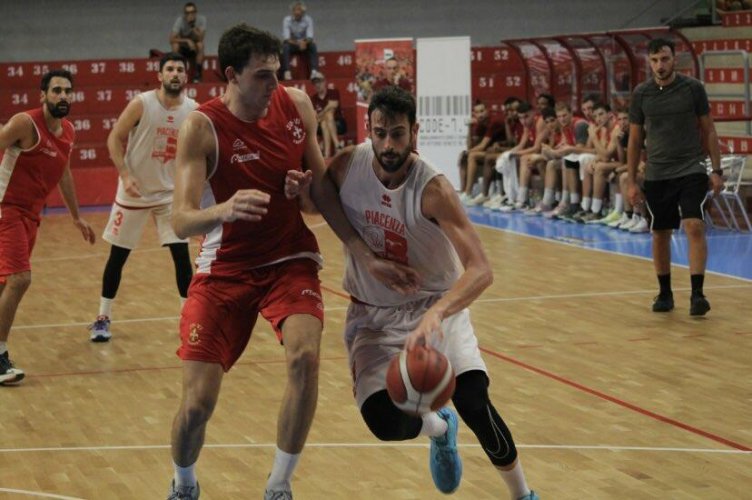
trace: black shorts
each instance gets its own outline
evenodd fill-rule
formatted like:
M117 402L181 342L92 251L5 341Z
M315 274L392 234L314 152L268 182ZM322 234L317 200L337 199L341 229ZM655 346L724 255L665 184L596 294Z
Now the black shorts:
M704 219L704 204L709 188L709 180L707 175L699 173L676 178L654 181L645 180L644 189L647 207L653 219L651 229L658 230L679 229L681 219Z

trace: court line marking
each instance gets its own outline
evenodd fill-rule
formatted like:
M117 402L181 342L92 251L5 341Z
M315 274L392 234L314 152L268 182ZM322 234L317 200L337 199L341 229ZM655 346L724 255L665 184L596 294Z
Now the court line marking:
M705 453L739 455L752 455L752 450L705 448L659 447L631 446L586 445L515 444L517 448L535 449L566 450L580 451L584 450L597 451L639 451L685 453ZM161 445L121 445L99 446L55 447L5 448L0 448L0 454L43 452L89 452L155 450L171 449L170 445L165 444ZM309 443L304 444L306 448L428 448L430 443L398 442L379 442L365 443L349 442L335 443ZM221 449L276 449L276 443L232 443L216 444L205 444L202 448ZM457 444L461 448L481 448L481 444Z
M37 492L28 490L22 490L18 489L4 488L0 487L0 493L11 493L24 495L29 496L47 498L57 499L62 500L85 500L78 497L72 497L54 494L41 492Z
M483 347L478 347L482 352L502 360L569 386L648 417L706 438L736 449L748 452L752 452L752 448L692 426L671 418L664 416L589 387L559 375L518 360L514 358Z
M528 296L477 299L473 303L488 303L545 300L570 299L586 298L608 296L655 294L655 289L639 290L606 291ZM91 322L76 322L13 326L13 331L47 328L59 328L89 326ZM125 319L120 319L115 322L121 324L147 322L170 321L178 320L180 316L164 316L160 317L149 317ZM752 288L752 283L748 284L705 286L705 290L739 289ZM321 285L322 289L349 301L349 295L332 288ZM346 310L348 306L325 307L325 312ZM673 291L690 291L690 287L675 287Z

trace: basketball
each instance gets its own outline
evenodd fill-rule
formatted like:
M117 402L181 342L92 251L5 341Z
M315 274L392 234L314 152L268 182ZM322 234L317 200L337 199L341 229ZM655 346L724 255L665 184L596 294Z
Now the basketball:
M419 416L429 412L437 410L446 404L452 396L455 388L455 378L453 370L447 358L440 352L428 346L418 346L408 353L405 349L392 359L387 370L386 383L388 394L397 407L408 414Z

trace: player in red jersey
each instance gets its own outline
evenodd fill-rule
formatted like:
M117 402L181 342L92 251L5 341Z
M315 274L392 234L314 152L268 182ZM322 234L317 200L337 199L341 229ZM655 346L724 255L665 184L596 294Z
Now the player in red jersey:
M219 63L228 82L226 94L206 103L188 116L179 133L172 224L178 236L205 235L180 323L181 343L178 353L183 362L183 398L172 428L172 453L176 474L170 486L168 499L196 499L200 493L194 470L202 445L207 423L216 404L223 375L242 354L259 313L269 321L285 348L288 378L278 421L277 448L273 467L267 483L265 498L292 499L290 480L309 431L317 403L319 348L324 316L317 270L321 263L316 239L304 223L299 210L307 207L292 195L302 188L359 261L386 286L406 293L417 288L417 273L395 263L377 258L347 222L316 141L316 115L308 95L297 89L278 86L277 76L281 43L275 36L241 24L227 30L219 40Z
M43 75L41 82L41 107L14 115L0 130L0 385L17 383L25 377L24 372L13 365L8 356L7 341L17 308L31 282L30 256L33 249L40 220L40 213L50 192L57 185L78 229L86 240L93 244L95 236L91 226L80 217L69 161L75 134L73 125L64 118L70 111L72 95L72 75L66 70L54 70Z

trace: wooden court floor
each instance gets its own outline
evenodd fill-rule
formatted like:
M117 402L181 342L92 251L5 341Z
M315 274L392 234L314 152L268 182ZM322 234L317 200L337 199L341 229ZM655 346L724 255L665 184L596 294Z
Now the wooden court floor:
M649 311L655 287L651 264L645 260L597 252L479 227L495 271L495 284L470 308L492 380L491 397L515 435L529 483L545 499L707 499L752 498L752 330L750 282L710 274L705 290L714 308L704 320L688 317L687 269L674 268L676 311L660 316ZM49 216L44 219L33 260L33 283L18 312L10 343L12 356L28 376L21 386L0 388L0 498L163 499L173 470L168 448L170 426L180 398L180 363L176 357L178 302L169 251L159 248L152 224L128 262L114 309L113 340L105 345L89 343L86 326L97 313L101 273L110 247L100 240L93 248L84 244L67 216ZM439 499L428 472L426 440L383 445L369 434L354 404L341 334L347 301L341 289L341 245L318 217L308 220L318 237L327 263L321 275L327 308L317 415L293 484L296 499ZM262 319L244 356L224 381L222 394L197 469L204 499L260 499L273 456L276 415L284 380L283 351ZM464 426L459 437L465 467L463 482L454 499L508 499L504 485ZM100 235L107 213L87 214Z

